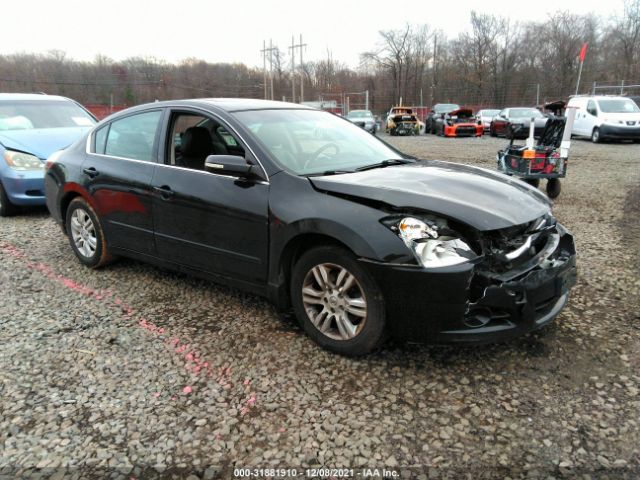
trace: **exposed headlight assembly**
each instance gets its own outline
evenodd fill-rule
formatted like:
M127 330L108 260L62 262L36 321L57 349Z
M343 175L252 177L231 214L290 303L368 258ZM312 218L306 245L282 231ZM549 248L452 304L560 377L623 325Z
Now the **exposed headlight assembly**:
M10 150L6 150L4 154L4 158L9 167L15 170L23 171L34 170L41 170L44 168L44 164L36 156L21 152Z
M412 217L403 218L392 228L412 251L421 265L427 268L434 268L455 265L467 262L476 258L476 254L466 242L449 229L446 220L425 221Z

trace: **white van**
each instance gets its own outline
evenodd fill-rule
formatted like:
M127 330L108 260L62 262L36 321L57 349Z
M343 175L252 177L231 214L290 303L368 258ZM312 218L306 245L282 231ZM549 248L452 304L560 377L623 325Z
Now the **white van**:
M570 98L567 107L576 107L577 111L571 135L589 137L595 143L608 139L629 140L640 142L640 109L634 101L626 97L616 96L575 96Z

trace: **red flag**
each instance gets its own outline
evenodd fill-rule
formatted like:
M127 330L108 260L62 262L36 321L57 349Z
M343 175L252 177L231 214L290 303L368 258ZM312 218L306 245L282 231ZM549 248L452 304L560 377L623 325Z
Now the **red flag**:
M588 46L588 42L585 42L582 46L579 56L580 62L584 62L586 55L587 48Z

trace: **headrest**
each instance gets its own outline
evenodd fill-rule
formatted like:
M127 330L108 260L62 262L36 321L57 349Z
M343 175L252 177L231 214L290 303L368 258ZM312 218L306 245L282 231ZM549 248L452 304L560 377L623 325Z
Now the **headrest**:
M181 146L182 155L187 156L201 156L208 155L212 150L212 140L210 132L205 127L191 127L186 129L182 137Z

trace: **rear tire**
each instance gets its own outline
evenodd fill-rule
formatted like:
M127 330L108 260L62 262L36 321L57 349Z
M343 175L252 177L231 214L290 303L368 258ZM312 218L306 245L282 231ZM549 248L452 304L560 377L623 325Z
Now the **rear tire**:
M594 143L601 143L601 138L600 133L598 127L594 128L591 137L591 141Z
M546 190L547 194L549 198L554 199L560 195L561 191L561 184L560 180L556 178L552 178L547 181Z
M11 203L1 183L0 184L0 217L5 217L13 215L16 213L17 207Z
M72 200L67 208L66 217L66 229L71 247L79 261L90 268L98 268L108 263L113 259L108 250L105 239L104 232L99 219L96 213L84 199L77 197Z
M323 348L346 356L360 356L371 352L381 345L385 337L385 309L383 297L374 279L359 264L351 253L341 248L333 246L322 246L310 249L302 255L292 268L290 292L295 314L308 336Z

